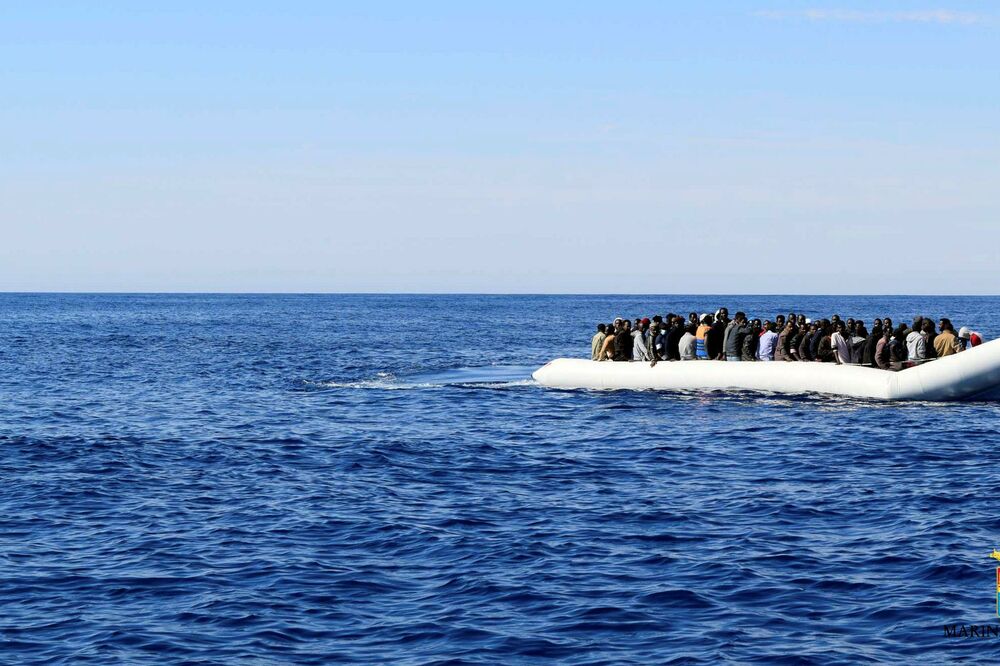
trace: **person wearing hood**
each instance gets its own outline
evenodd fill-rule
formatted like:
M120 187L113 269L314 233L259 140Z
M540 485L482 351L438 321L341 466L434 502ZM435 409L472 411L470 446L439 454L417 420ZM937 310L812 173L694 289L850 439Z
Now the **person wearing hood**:
M907 360L913 362L926 360L928 357L926 339L922 331L923 317L918 317L914 322L905 339L907 354Z

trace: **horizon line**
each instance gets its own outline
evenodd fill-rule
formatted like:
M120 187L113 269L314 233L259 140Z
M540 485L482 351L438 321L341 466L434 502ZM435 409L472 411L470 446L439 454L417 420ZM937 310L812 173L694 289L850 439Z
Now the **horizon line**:
M50 295L83 296L88 295L153 296L157 295L170 296L198 295L205 296L565 296L588 297L847 297L941 297L996 298L1000 294L936 293L814 293L803 292L783 293L746 293L700 292L684 293L594 292L471 292L423 291L419 292L391 291L184 291L120 291L112 290L90 291L28 291L0 290L0 295L18 295L33 296Z

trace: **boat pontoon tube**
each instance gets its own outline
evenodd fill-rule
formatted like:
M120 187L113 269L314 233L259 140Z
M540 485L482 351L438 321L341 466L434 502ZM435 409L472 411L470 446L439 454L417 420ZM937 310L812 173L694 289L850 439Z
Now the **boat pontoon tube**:
M916 400L939 401L984 399L1000 399L1000 340L994 340L963 352L897 372L859 366L809 362L743 362L705 361L661 362L652 368L648 362L595 362L590 360L565 358L553 360L533 373L533 378L543 386L567 389L647 389L670 390L740 390L798 394L803 393L821 393L882 400Z

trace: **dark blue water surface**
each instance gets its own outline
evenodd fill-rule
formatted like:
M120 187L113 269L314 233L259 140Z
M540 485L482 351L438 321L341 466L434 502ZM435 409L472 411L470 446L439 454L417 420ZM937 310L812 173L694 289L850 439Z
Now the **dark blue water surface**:
M1000 404L883 404L815 396L553 391L531 384L530 371L556 356L588 356L592 325L615 317L730 307L766 317L793 309L814 316L949 315L993 338L1000 333L999 298L335 296L0 295L0 659L6 663L574 663L890 663L996 659L999 640L945 638L944 624L996 622L995 562L987 556L1000 542Z

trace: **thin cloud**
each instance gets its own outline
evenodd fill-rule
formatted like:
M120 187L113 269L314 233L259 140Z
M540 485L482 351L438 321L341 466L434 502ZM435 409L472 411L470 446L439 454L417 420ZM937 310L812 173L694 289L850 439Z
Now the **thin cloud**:
M986 23L994 17L974 13L940 9L904 11L873 11L838 9L823 9L815 8L811 9L784 11L780 10L765 10L754 12L755 16L776 20L801 19L819 22L876 23L916 23L950 25L970 25Z

